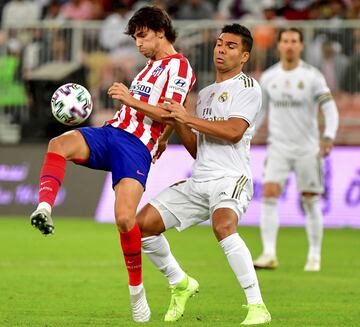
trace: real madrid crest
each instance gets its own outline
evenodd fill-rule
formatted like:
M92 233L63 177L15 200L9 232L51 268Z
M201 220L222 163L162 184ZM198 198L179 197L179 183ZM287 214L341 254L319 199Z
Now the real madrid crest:
M218 101L222 103L226 101L228 99L229 95L230 94L226 91L225 91L218 97Z
M301 89L305 88L304 87L304 83L301 79L298 84L298 88Z

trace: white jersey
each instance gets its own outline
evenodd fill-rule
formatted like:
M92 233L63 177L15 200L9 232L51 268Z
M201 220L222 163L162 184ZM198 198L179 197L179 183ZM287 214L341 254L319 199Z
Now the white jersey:
M268 131L269 129L268 143L271 149L281 153L294 157L305 155L315 154L319 152L319 133L317 116L318 112L318 106L332 99L330 91L322 74L314 67L302 61L299 64L295 69L288 71L283 69L281 63L276 64L265 71L261 77L260 82L263 93L263 108L269 110Z
M207 181L224 177L244 175L251 179L249 159L250 142L255 130L254 124L257 116L261 109L261 90L257 81L241 72L239 75L220 83L215 83L201 90L199 93L196 111L196 115L201 118L213 121L220 120L227 120L232 117L241 118L247 121L250 125L239 142L235 144L200 133L198 133L197 140L197 156L193 166L192 178L196 181Z

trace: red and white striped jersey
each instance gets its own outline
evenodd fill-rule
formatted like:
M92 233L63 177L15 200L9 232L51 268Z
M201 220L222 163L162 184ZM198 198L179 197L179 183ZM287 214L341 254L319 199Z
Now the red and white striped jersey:
M130 86L129 91L133 97L154 106L162 102L161 97L171 98L180 103L183 104L196 79L193 71L187 59L182 55L178 53L156 61L150 60L146 66L135 78ZM122 105L113 118L108 123L115 127L120 128L136 136L146 145L152 156L156 153L159 137L164 129L165 125L155 121L136 110L126 105Z

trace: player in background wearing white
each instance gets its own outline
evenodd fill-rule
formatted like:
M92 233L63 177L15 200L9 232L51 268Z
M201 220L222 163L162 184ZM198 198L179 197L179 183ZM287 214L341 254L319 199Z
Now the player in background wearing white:
M301 194L302 205L306 216L306 229L309 246L305 271L319 271L321 266L321 248L323 233L323 218L319 202L320 196L323 192L322 171L322 158L328 155L332 148L338 125L338 114L336 105L323 76L318 70L301 60L301 54L304 48L302 32L294 27L280 31L278 38L278 48L280 55L280 62L266 70L261 77L260 82L263 93L263 117L265 110L269 110L268 131L268 145L264 176L264 183L260 225L263 251L260 257L254 261L255 268L268 268L273 269L278 266L276 251L276 243L279 224L277 209L277 203L285 182L291 171L295 172L298 190ZM319 105L324 115L325 121L325 129L320 140L317 117ZM259 120L257 126L261 126Z
M149 59L148 63L134 79L129 89L121 83L114 83L108 90L109 97L120 100L122 104L112 120L108 121L105 126L98 128L87 127L68 132L50 140L40 176L39 205L30 218L32 224L45 235L53 233L54 227L51 215L51 210L65 174L66 162L71 161L93 169L111 171L113 186L115 193L115 217L120 237L120 241L129 277L129 288L133 319L138 322L144 322L150 320L150 310L147 303L142 281L141 240L140 230L135 219L137 207L144 190L152 158L156 157L160 135L164 134L165 124L161 116L167 112L157 106L165 96L182 104L195 81L193 71L187 59L177 52L173 47L176 37L176 33L166 12L156 7L149 6L139 9L129 20L126 33L134 38L140 53Z
M261 89L257 82L243 73L242 68L249 59L253 40L248 28L237 24L224 26L215 46L213 59L216 71L216 81L200 91L197 103L196 117L189 114L184 107L170 99L170 104L161 104L163 108L169 110L169 114L162 117L174 120L174 126L184 145L195 160L192 171L192 177L167 188L141 210L136 219L143 235L142 242L143 250L149 258L168 279L172 292L170 304L164 321L177 321L183 315L187 300L198 291L199 285L197 281L186 274L179 265L170 251L169 245L162 233L169 228L175 228L180 231L207 220L211 219L213 231L228 260L231 267L246 295L248 312L242 325L262 324L270 321L271 317L263 302L256 274L250 252L237 231L238 222L248 206L253 194L252 178L249 163L250 141L254 132L254 123L261 108Z

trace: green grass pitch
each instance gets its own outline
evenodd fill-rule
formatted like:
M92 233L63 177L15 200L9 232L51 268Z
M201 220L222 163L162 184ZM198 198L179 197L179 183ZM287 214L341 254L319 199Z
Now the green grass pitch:
M27 218L1 218L0 223L0 327L30 326L43 327L69 326L73 327L90 326L140 326L132 322L129 307L126 273L115 226L110 224L98 224L92 221L76 219L55 219L56 235L47 238L31 227ZM259 271L258 275L264 299L273 318L271 326L360 326L360 231L348 229L329 229L325 231L322 269L320 273L303 272L306 255L306 241L304 228L281 228L278 242L280 266L277 271ZM245 303L244 295L230 269L226 260L209 227L200 226L181 233L170 231L166 233L174 254L187 272L200 282L200 293L189 301L185 315L181 321L174 324L178 327L187 326L239 326L247 312L240 306ZM165 278L144 258L144 280L152 313L152 321L145 326L167 326L162 320L169 301L169 292ZM261 248L258 228L240 227L238 232L245 239L253 255L257 257Z

